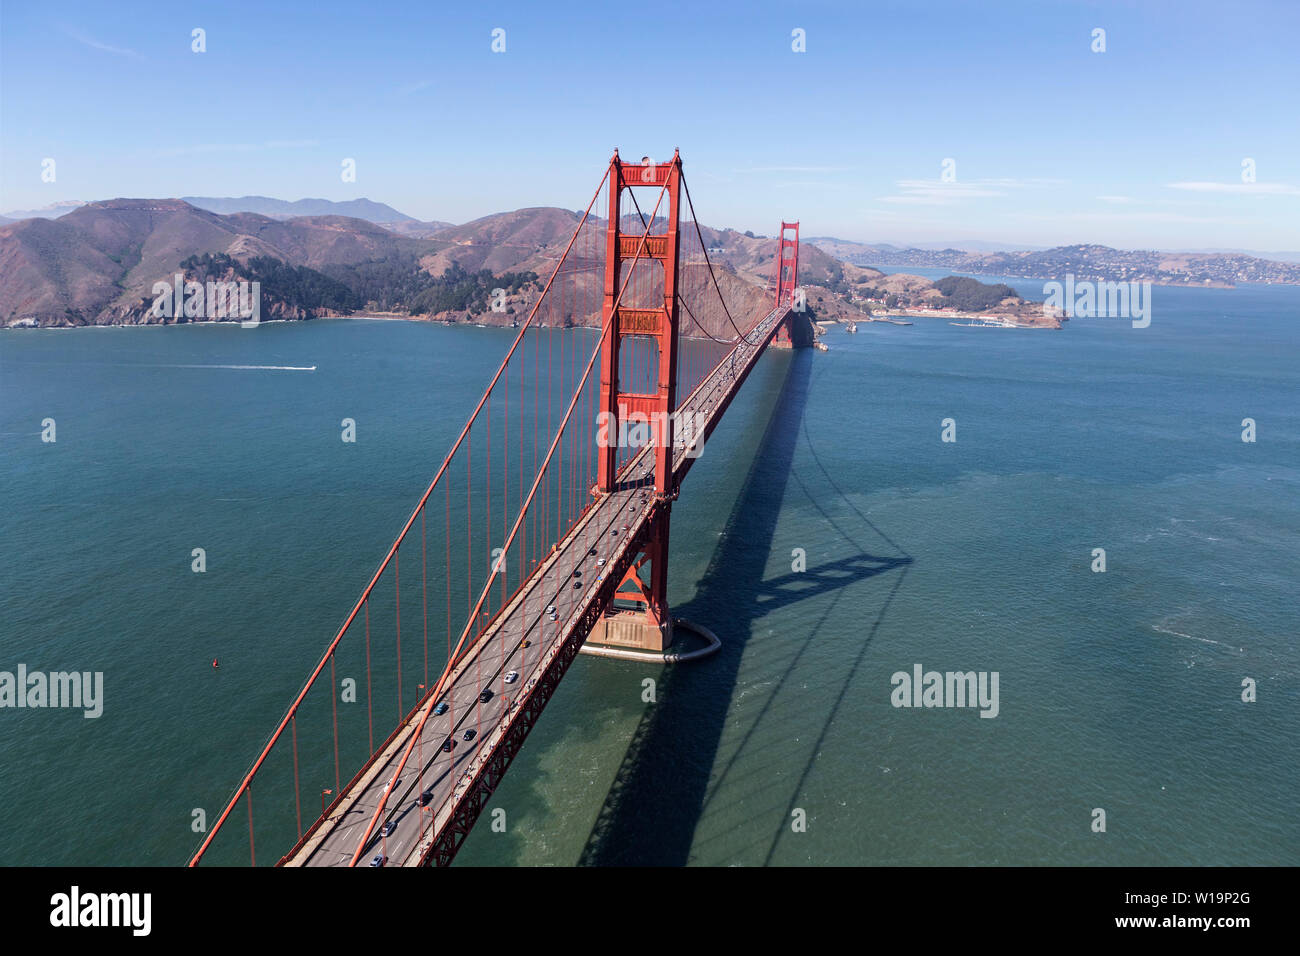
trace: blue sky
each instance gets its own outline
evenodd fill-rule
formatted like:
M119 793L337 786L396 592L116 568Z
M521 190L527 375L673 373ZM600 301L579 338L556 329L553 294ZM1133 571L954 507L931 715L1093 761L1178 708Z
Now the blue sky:
M665 158L678 146L702 220L771 235L782 217L802 220L804 234L913 242L973 239L1040 245L1091 241L1132 248L1300 250L1300 3L1133 2L613 3L391 3L49 3L5 0L0 18L0 210L29 209L61 200L180 195L372 198L419 218L459 221L525 205L585 206L614 146L625 156ZM506 52L493 54L491 31L505 29ZM206 53L191 51L195 27L206 30ZM356 183L341 181L343 159L356 161ZM40 179L45 158L55 159L55 183ZM806 53L791 50L794 29L805 31ZM1105 29L1106 51L1092 52L1095 28ZM1246 159L1254 160L1255 183L1241 181ZM946 158L956 181L941 181Z

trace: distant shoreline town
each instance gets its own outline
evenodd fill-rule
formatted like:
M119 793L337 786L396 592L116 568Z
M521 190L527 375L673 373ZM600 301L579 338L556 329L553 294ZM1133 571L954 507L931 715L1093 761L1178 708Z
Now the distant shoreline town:
M1099 245L1074 245L1034 251L974 252L951 248L938 250L867 244L835 239L812 239L814 243L840 260L864 267L925 268L1012 278L1057 279L1067 274L1093 281L1150 282L1155 285L1212 288L1233 288L1237 283L1300 284L1300 263L1278 261L1231 253L1186 253L1122 250Z

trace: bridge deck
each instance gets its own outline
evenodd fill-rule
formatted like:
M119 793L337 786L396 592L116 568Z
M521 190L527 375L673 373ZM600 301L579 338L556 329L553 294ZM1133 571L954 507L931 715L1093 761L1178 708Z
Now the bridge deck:
M619 489L600 498L531 577L454 670L438 701L449 704L445 714L430 717L386 807L383 822L396 824L392 835L372 834L363 861L383 854L391 864L419 865L442 834L543 681L571 640L609 576L633 556L628 553L655 507L652 449L647 448L625 467ZM345 789L327 817L280 862L290 866L347 866L418 726L421 708L417 708L359 778ZM682 412L701 415L700 443L707 438L787 312L778 308L768 314L682 405ZM674 455L674 475L682 478L694 460L679 437ZM519 678L508 685L503 678L513 670ZM450 738L456 745L446 754L441 745ZM557 622L550 621L547 606L554 604ZM486 703L476 704L485 689L492 695Z

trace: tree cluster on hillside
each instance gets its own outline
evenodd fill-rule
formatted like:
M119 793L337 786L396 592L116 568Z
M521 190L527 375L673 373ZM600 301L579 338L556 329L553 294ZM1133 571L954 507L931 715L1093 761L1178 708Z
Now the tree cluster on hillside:
M383 260L326 267L328 274L347 285L366 308L383 311L403 311L412 314L425 314L451 311L484 312L490 308L492 289L503 288L511 295L538 280L534 272L506 273L497 277L488 269L470 272L455 263L440 276L432 276L420 267L417 254L407 254Z
M476 272L469 272L454 264L439 277L428 277L430 283L411 300L408 309L412 314L465 311L475 315L489 310L493 289L502 288L509 294L516 294L526 285L536 282L538 276L532 272L494 274L485 268Z
M832 260L832 264L827 267L827 276L821 283L835 293L840 294L850 294L853 290L851 284L846 281L842 263Z
M288 305L306 310L326 309L346 314L360 307L360 303L348 285L306 266L294 266L271 256L251 257L246 264L225 253L206 253L202 255L192 255L180 263L180 267L189 275L203 281L222 278L231 275L243 280L259 282L263 293Z
M942 300L935 304L946 307L952 307L964 311L979 311L993 307L1008 297L1019 299L1017 291L1013 288L1004 284L984 284L973 278L968 277L948 276L937 281L934 286L943 296Z
M420 267L416 253L404 253L382 260L343 264L335 264L324 267L325 273L342 282L350 288L365 308L376 311L406 311L410 303L429 286L431 277Z

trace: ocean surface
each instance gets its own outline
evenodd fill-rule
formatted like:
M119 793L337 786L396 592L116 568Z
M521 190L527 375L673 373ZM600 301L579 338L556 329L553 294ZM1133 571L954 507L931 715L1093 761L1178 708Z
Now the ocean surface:
M669 595L676 614L708 626L724 641L718 656L672 668L579 657L489 806L506 810L505 833L479 821L456 865L1165 864L1300 864L1300 647L1300 288L1248 286L1233 290L1155 289L1151 327L1134 330L1126 319L1075 319L1062 331L961 328L939 319L828 332L829 352L768 353L690 474L673 512ZM103 716L88 720L77 710L0 709L0 864L182 864L197 845L196 809L213 821L412 508L509 342L509 331L400 322L344 321L0 333L0 671L103 671ZM892 706L893 674L923 670L998 673L998 709ZM305 811L332 780L303 783ZM239 828L224 862L248 861ZM342 418L357 421L357 443L340 442ZM286 847L258 845L258 864L271 863ZM207 572L191 572L193 548L205 548ZM1244 418L1256 421L1257 441L1241 441ZM41 441L45 418L56 421L56 442ZM644 679L656 680L656 702L643 702ZM1105 549L1106 571L1092 571L1095 548ZM1042 285L1009 278L1029 298ZM950 417L957 441L940 441Z

